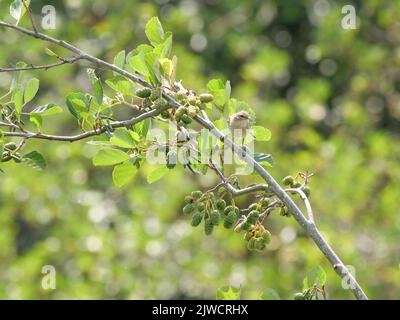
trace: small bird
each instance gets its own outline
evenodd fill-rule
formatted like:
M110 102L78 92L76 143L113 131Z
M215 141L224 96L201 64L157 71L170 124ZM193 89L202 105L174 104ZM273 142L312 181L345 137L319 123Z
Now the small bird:
M250 127L249 116L248 112L244 111L240 111L230 116L229 121L229 127L234 135L239 133L235 130L241 130L242 143L243 145L247 132L247 131Z

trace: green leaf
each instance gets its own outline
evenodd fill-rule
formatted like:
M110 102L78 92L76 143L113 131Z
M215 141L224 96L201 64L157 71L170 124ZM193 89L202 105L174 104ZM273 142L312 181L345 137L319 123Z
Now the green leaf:
M270 288L266 288L262 293L261 292L260 299L265 300L280 300L280 297L278 293L274 290Z
M254 159L263 166L268 167L272 167L273 163L273 159L271 155L272 154L260 153L255 153L254 155Z
M125 78L121 76L117 76L113 78L106 80L105 83L112 89L123 94L124 95L132 95L133 93L133 87L131 82Z
M135 175L137 171L137 168L129 161L127 161L119 165L115 166L112 175L113 181L116 186L120 188L121 187L127 184Z
M326 281L326 274L324 270L321 266L317 265L319 266L314 267L310 270L309 271L303 281L303 289L306 289L311 288L317 285L321 286L321 287L325 285Z
M45 53L49 56L54 57L58 57L58 55L50 49L49 48L45 48Z
M264 127L260 126L252 126L251 129L252 130L254 135L254 139L257 141L269 141L271 138L271 131Z
M96 166L106 166L118 164L127 160L130 158L128 154L120 150L112 148L104 148L99 150L93 159L93 164Z
M36 78L31 78L27 83L24 94L24 102L25 104L31 101L36 95L38 91L39 87L39 80Z
M147 181L150 185L151 184L159 180L165 176L170 170L165 166L159 166L148 174L147 177Z
M222 80L220 79L211 79L207 84L207 90L211 92L212 91L214 91L224 89L224 84Z
M139 122L133 126L134 131L138 133L139 135L140 136L145 138L146 137L149 130L151 126L151 121L150 119L146 119L140 122Z
M51 103L45 105L36 107L34 110L32 110L31 114L38 114L41 116L48 116L57 114L62 112L64 110L59 106Z
M29 153L22 156L22 162L29 166L33 168L40 169L44 169L46 166L46 162L44 158L40 153L36 151L33 151Z
M139 137L137 133L135 132L130 131L125 128L117 128L113 134L113 135L110 140L111 143L116 146L124 148L131 148L135 147Z
M90 68L88 68L87 71L88 76L93 88L94 95L99 105L101 105L103 100L103 88L100 79L96 76L95 71L94 69Z
M32 122L39 130L42 126L42 118L40 114L35 113L31 113L30 116L30 122Z
M168 79L172 76L173 70L173 65L172 60L165 58L161 58L163 59L159 59L159 62L161 66L163 73Z
M125 64L126 53L125 50L122 50L115 56L113 64L118 67L122 69L124 68Z
M17 24L19 23L21 18L22 18L26 11L25 5L27 6L28 7L30 3L30 0L25 0L25 4L24 6L23 1L21 0L14 0L10 6L10 14L16 21L17 19Z
M241 296L241 290L233 287L231 286L225 286L217 289L216 298L218 300L239 300Z
M148 79L153 85L157 85L157 84L161 83L160 70L160 64L158 59L159 57L156 53L152 52L150 52L145 54L145 61L149 72Z
M162 43L164 39L164 31L158 17L152 17L147 23L145 28L145 32L148 39L153 46L156 46Z
M19 119L22 110L24 93L24 89L20 84L14 91L12 100L14 104L15 110L18 117Z
M214 101L215 105L221 109L223 108L223 107L228 101L230 97L231 90L230 83L231 82L227 81L225 86L221 79L213 79L208 82L207 87L208 91L212 94L214 95Z
M129 62L131 67L136 71L145 76L146 77L150 76L149 75L149 71L145 60L145 54L142 52L138 53L138 54L131 57Z
M172 47L172 33L169 32L165 34L165 40L160 44L155 47L153 51L155 54L161 58L167 58L170 56Z
M76 92L78 93L71 93L67 95L66 100L67 107L69 111L75 118L80 119L81 117L80 113L87 112L88 110L88 101L86 96L82 93Z

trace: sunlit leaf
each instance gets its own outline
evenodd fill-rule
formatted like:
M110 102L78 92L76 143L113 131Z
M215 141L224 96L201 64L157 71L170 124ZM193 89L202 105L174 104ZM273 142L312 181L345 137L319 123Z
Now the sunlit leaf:
M159 180L165 176L170 170L165 166L160 166L158 167L157 167L153 170L147 175L147 181L150 185L151 184Z
M135 175L137 171L137 168L129 161L127 161L123 163L114 167L112 175L113 180L114 184L118 187L121 187L127 184Z
M164 31L158 17L152 17L147 23L145 28L145 32L148 39L153 46L156 46L162 43L164 39Z
M274 290L270 288L266 288L262 293L261 292L260 299L265 300L280 300L280 297L278 293Z
M120 150L112 148L104 148L99 150L96 154L93 159L93 164L96 166L106 166L118 164L127 160L130 158L128 154Z
M46 166L46 162L44 158L40 153L36 151L33 151L29 153L22 156L22 162L31 167L38 169L44 169Z

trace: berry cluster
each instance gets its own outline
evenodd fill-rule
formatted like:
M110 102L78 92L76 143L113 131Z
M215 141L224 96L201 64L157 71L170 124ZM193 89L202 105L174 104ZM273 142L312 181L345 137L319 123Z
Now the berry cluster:
M194 227L198 226L204 219L204 231L206 235L210 235L213 231L214 227L219 225L222 219L224 227L228 229L232 227L238 220L240 211L239 208L233 205L226 205L226 201L222 198L222 194L218 193L217 195L209 191L204 193L201 191L193 191L191 194L185 197L186 204L183 209L184 214L192 216L191 225Z
M21 162L21 156L17 151L16 153L17 147L17 145L13 142L8 142L10 143L6 143L3 147L3 151L1 159L0 157L0 162L6 162L11 160L12 159L17 163Z

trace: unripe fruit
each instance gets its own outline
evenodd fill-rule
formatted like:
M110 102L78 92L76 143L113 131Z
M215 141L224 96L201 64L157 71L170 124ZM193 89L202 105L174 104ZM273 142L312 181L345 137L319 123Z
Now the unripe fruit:
M184 201L187 203L192 203L194 199L192 199L194 198L188 195L186 197L185 195Z
M257 238L255 241L254 245L255 249L261 251L265 249L266 245L265 240L261 238Z
M206 104L205 103L201 103L198 107L202 110L205 110L206 108Z
M219 225L220 219L220 214L218 210L213 210L210 215L210 219L211 219L213 225L215 226Z
M307 187L304 187L303 191L307 197L309 197L311 193L311 189L310 188L306 186Z
M214 100L214 96L212 94L206 93L202 93L204 94L200 94L199 98L202 103L206 103L210 102Z
M197 204L197 207L200 212L204 211L205 207L205 203L203 202L201 202Z
M192 191L191 194L192 197L196 199L200 199L203 194L203 192L199 190L195 190L197 191Z
M211 235L211 234L213 231L214 226L212 220L210 219L206 219L204 225L204 231L206 235Z
M304 293L299 292L294 295L294 300L305 300L305 298L303 294Z
M260 202L262 207L264 208L268 206L270 202L268 198L265 198L260 201L262 202Z
M248 241L247 246L247 248L250 250L254 250L255 248L255 240L256 239L252 238Z
M154 103L156 109L163 109L168 107L168 102L163 98L158 98Z
M151 91L150 98L153 102L154 101L160 98L161 98L161 93L159 89L154 89Z
M191 105L187 108L187 113L190 117L194 117L197 114L196 107Z
M301 185L301 183L297 181L295 181L292 186L294 188L299 188Z
M192 96L190 97L189 97L188 101L190 105L194 106L196 105L196 101L197 101L196 97Z
M226 203L223 199L219 199L216 203L216 206L218 210L223 211L226 207Z
M203 216L201 213L197 212L192 216L191 225L194 227L198 226L201 223Z
M264 230L262 233L261 237L265 240L267 244L270 243L271 237L271 235L269 231L268 230Z
M232 211L228 213L228 214L225 218L224 222L224 226L226 229L230 229L234 225L237 220L236 212Z
M176 166L177 162L177 152L175 151L169 151L167 154L166 165L168 169L172 169Z
M1 161L4 162L6 162L12 159L12 158L9 153L10 152L4 151L6 152L3 152Z
M232 211L234 211L234 207L231 205L227 206L224 210L224 214L227 215Z
M249 211L257 210L258 206L258 204L256 203L252 203L248 208Z
M280 211L280 215L285 216L289 216L289 212L287 207L285 206L283 207L281 207Z
M186 108L182 106L178 107L178 108L175 113L175 117L177 121L178 120L179 121L182 116L182 115L186 113Z
M181 121L185 124L189 124L193 121L192 120L188 115L184 114L181 116Z
M13 151L17 149L17 145L13 142L8 142L10 143L6 143L4 146L4 148L8 150Z
M143 108L146 109L150 108L152 107L152 103L150 99L149 98L145 98L142 103Z
M195 211L195 206L192 204L190 203L186 205L183 208L183 213L188 215L189 214L190 214Z
M141 98L145 98L150 97L152 91L150 90L152 89L146 88L143 88L136 90L135 94L137 94L135 95Z
M288 186L292 186L294 183L294 178L291 176L287 176L285 177L284 177L282 181L283 185Z
M223 195L224 194L226 190L224 186L223 188L222 186L218 188L217 193L219 196Z
M180 100L185 100L187 98L186 91L184 90L179 90L177 93L177 98Z
M241 230L244 231L248 231L252 226L252 224L246 220L246 222L245 220L241 226Z
M246 232L244 239L247 241L249 241L253 236L252 232L248 232L250 231Z
M255 224L257 221L259 217L259 212L256 210L252 210L254 211L251 211L247 217L246 221L252 224Z
M169 119L170 117L170 113L167 111L162 111L164 112L160 112L162 113L160 114L163 119Z

